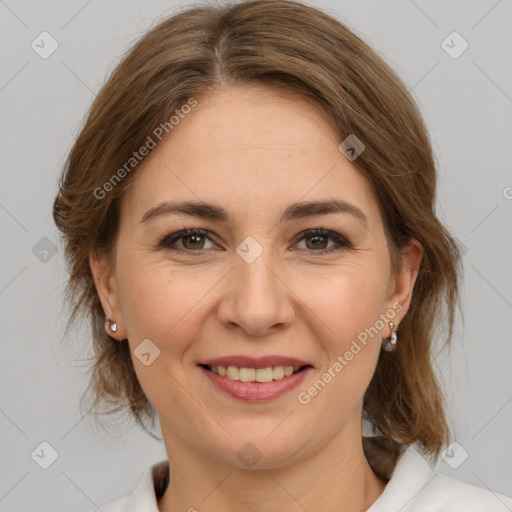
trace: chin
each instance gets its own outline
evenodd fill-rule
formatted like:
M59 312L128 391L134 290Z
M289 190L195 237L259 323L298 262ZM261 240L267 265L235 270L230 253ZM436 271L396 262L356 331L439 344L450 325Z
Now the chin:
M278 433L279 426L276 430L276 424L274 420L272 428L251 429L250 432L241 430L239 434L231 430L230 431L234 438L227 440L227 445L219 456L227 463L242 469L269 469L278 468L296 462L299 458L299 453L305 455L305 445L307 441L302 434L296 439L290 436L290 432L284 429ZM226 459L226 453L231 454Z

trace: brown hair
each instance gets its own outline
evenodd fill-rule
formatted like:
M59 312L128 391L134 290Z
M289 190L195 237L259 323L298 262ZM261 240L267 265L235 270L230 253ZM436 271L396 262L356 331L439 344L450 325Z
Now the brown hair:
M95 194L147 139L149 135L192 97L199 98L224 85L266 84L283 87L312 101L330 115L341 140L354 133L367 147L354 163L372 185L379 201L394 270L401 268L400 249L410 236L420 240L424 251L410 307L399 327L397 352L382 353L364 399L363 413L381 436L379 446L388 454L396 454L403 445L419 441L428 456L437 458L450 436L441 392L432 364L432 341L442 316L448 323L447 344L452 336L455 308L459 300L458 284L462 262L457 245L435 215L436 171L429 136L415 102L393 70L371 48L343 24L315 8L290 0L252 0L218 7L198 6L167 18L141 38L118 65L97 96L68 157L53 208L54 219L65 240L65 253L70 274L65 294L73 306L68 325L81 316L91 318L95 354L90 382L94 398L93 408L103 404L107 414L128 408L141 427L146 419L155 419L155 412L138 383L126 341L114 342L104 331L104 315L87 259L92 249L112 255L118 228L120 199L137 172L129 172L100 201Z

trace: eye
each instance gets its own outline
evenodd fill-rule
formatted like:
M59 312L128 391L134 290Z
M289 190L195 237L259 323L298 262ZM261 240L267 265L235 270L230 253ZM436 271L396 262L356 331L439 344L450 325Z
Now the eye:
M212 247L205 247L205 240L209 240L213 244L209 236L209 231L198 229L183 230L166 236L159 242L159 247L166 249L173 250L181 252L202 254L202 251ZM304 231L298 240L299 242L306 241L306 249L319 255L330 253L345 248L352 248L351 244L344 238L336 232L318 228ZM335 243L329 247L325 245L330 238Z
M204 239L212 240L207 236L208 232L200 229L190 229L188 230L184 230L167 236L160 242L159 246L167 249L176 250L184 252L197 252L205 249ZM180 240L182 247L177 248L173 247Z
M306 242L306 249L310 249L315 253L320 255L334 252L343 248L352 248L351 244L344 238L336 232L318 228L319 229L311 229L303 232L300 241L305 240ZM329 239L333 240L334 244L331 247L325 246ZM311 240L310 244L307 240Z

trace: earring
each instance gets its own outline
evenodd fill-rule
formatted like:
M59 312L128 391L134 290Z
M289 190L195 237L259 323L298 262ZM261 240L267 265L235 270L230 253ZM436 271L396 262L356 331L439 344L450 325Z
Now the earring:
M115 321L111 321L110 319L107 319L108 325L109 323L109 327L111 331L111 332L115 333L117 330L117 325Z
M397 336L396 332L393 331L395 325L393 322L389 322L389 325L391 330L391 334L389 338L382 341L382 349L388 352L393 352L396 350Z

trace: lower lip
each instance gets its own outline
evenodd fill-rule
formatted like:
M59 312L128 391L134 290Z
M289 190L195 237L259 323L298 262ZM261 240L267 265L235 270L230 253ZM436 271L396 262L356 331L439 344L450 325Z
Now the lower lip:
M236 381L214 373L201 366L198 366L205 376L219 389L237 399L250 402L264 402L276 399L300 385L308 373L314 369L312 367L308 367L290 376L277 380L265 383Z

